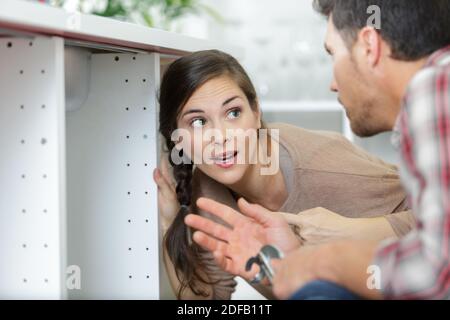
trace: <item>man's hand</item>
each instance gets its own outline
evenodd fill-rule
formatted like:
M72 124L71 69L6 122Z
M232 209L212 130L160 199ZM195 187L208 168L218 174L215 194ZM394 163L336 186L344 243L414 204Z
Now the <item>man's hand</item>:
M377 244L373 242L366 242L347 241L315 246L302 247L292 252L281 260L273 260L272 265L274 269L273 287L273 291L276 296L281 299L287 299L303 286L312 281L320 279L329 281L342 286L362 297L373 299L380 299L381 295L379 290L369 288L367 284L370 274L368 274L368 267L373 263L373 259Z
M238 200L238 205L243 214L236 211L229 207L212 200L201 198L196 202L199 208L220 218L232 228L229 228L223 225L212 221L201 216L190 214L185 219L186 224L198 230L194 233L193 238L195 242L213 253L216 261L222 269L232 274L240 276L248 280L252 279L258 271L258 267L255 264L250 272L245 272L245 266L248 259L258 253L263 246L268 244L275 245L286 254L294 250L300 246L300 242L292 231L285 219L280 214L272 212L258 205L254 205L250 204L243 199Z

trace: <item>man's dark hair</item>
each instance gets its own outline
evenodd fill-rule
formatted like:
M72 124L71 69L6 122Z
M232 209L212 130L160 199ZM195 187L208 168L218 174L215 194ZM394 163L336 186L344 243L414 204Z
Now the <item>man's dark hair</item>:
M416 61L450 44L450 0L313 0L314 9L327 17L331 17L334 25L348 46L352 47L356 40L358 31L366 26L369 18L372 14L367 12L370 6L375 5L381 9L381 27L378 31L384 40L390 45L392 52L392 58L407 61Z

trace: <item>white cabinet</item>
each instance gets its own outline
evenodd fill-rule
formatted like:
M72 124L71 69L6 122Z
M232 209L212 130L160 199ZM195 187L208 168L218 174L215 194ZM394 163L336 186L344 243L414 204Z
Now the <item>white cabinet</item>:
M152 179L152 171L157 166L159 149L157 92L163 62L193 51L211 48L227 51L239 57L240 49L98 17L72 14L40 4L10 0L3 0L0 16L0 298L72 299L155 299L172 298L161 260L156 188Z

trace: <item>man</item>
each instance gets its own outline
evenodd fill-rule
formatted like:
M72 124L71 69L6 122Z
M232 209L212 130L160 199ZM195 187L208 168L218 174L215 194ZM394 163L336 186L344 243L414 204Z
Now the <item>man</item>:
M289 298L295 293L294 298L312 298L435 299L450 298L450 58L450 0L314 0L314 7L329 19L325 46L333 60L335 74L330 89L337 93L350 121L352 129L357 135L366 137L394 129L393 142L399 149L401 156L400 172L417 220L416 229L404 238L377 243L366 243L347 241L311 247L298 247L290 251L285 259L275 262L274 293L281 298ZM240 201L240 209L248 218L209 200L201 199L198 206L224 219L234 228L227 231L205 227L205 221L198 217L187 216L186 223L202 231L194 235L195 241L213 251L217 261L224 269L246 275L238 266L249 253L238 249L238 240L252 234L249 230L259 230L253 235L263 244L274 238L270 236L276 230L287 230L279 215L271 213L260 207ZM380 8L380 28L368 24L370 8ZM374 282L368 281L368 270L373 272ZM381 286L377 286L377 276Z

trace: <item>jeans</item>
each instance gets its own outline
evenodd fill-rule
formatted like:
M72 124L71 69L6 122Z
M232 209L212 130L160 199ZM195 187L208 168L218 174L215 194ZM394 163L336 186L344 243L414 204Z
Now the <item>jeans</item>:
M320 280L316 280L308 283L291 296L289 300L360 300L363 299L345 288L328 281Z

